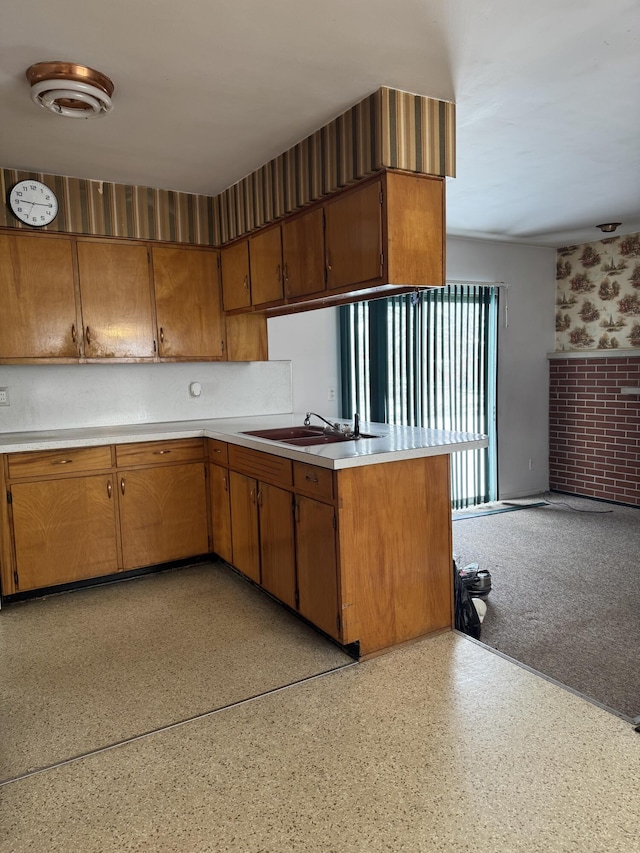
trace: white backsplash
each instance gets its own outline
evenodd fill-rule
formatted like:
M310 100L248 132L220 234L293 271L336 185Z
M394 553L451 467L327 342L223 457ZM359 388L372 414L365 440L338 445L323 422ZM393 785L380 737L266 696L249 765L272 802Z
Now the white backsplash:
M7 387L10 406L0 406L0 433L159 422L288 413L292 411L291 362L286 361L238 363L95 364L91 365L21 365L0 367L0 387ZM202 390L200 397L190 397L189 387L192 382L200 383Z

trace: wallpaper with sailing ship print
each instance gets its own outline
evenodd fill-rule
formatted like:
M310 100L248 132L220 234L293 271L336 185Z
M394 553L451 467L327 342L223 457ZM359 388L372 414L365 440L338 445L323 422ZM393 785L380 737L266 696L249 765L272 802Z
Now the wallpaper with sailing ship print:
M626 236L612 237L589 243L559 249L557 253L556 326L556 351L578 351L640 348L640 232Z
M396 168L444 177L455 175L455 104L382 87L328 124L214 197L208 196L11 169L0 169L0 190L5 200L11 187L18 181L30 178L42 181L53 188L59 200L59 212L54 222L41 230L113 237L125 237L207 245L220 245L266 224L384 168ZM29 229L13 217L6 204L0 206L0 226Z

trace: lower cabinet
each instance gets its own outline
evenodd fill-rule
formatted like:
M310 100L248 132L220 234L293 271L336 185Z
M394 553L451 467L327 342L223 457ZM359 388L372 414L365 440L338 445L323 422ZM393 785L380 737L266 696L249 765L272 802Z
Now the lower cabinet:
M269 592L292 608L296 608L296 561L293 516L293 493L266 483L259 483L258 497L261 571L261 585Z
M233 563L237 569L255 582L260 584L260 549L257 498L258 485L256 480L238 472L231 470L230 475L232 540Z
M210 497L212 524L212 550L224 560L229 563L233 563L233 556L231 532L231 515L229 477L228 469L209 463L209 475Z
M179 559L208 552L208 533L205 470L203 462L180 465L170 465L142 470L118 471L118 478L123 564L125 570Z
M13 454L0 458L0 484L8 499L0 514L0 564L3 595L59 585L207 553L210 549L206 468L203 439L176 440Z
M357 643L361 655L372 654L405 641L450 628L452 623L451 518L448 454L333 470L212 439L194 438L0 456L0 490L8 499L0 504L0 569L4 596L214 552L345 647Z
M11 489L16 571L20 592L112 573L118 571L118 553L116 533L116 511L112 476L107 474L15 484Z
M297 495L296 500L296 552L299 610L303 616L336 639L341 639L337 582L336 519L334 507L306 497Z

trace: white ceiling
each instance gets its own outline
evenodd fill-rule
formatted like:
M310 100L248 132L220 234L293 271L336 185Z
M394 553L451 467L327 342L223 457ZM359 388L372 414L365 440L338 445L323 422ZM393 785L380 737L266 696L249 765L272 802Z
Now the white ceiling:
M622 221L618 234L640 231L640 0L356 0L225 0L164 0L91 2L70 0L40 3L5 0L0 16L0 166L215 195L383 85L457 102L457 178L447 183L447 231L453 234L557 246L602 238L596 223ZM68 120L33 105L24 72L32 63L53 59L72 61L99 69L115 81L114 110L107 118L90 121Z

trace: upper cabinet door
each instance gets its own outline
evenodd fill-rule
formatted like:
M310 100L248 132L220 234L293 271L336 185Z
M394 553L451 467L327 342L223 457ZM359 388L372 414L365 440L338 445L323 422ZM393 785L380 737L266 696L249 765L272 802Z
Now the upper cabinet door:
M0 235L0 359L61 358L78 358L80 335L78 327L71 242L68 238L51 238L42 236Z
M286 297L304 296L322 292L325 288L323 215L322 208L318 207L300 216L282 222L283 260L284 288Z
M217 251L161 247L152 247L158 332L158 345L160 357L209 360L224 358L223 330L217 262Z
M223 305L225 312L241 308L251 307L251 295L249 265L249 244L247 239L225 247L221 251L222 284L223 292Z
M279 226L264 230L249 238L249 247L251 286L251 301L254 306L276 302L283 299L282 252L281 230Z
M361 188L337 197L336 201L325 204L327 285L329 289L341 288L381 278L383 272L382 243L382 186L380 180Z
M79 240L77 245L82 309L83 313L85 358L153 358L155 354L155 342L148 252L146 246L137 244L112 243L107 241L87 242Z

